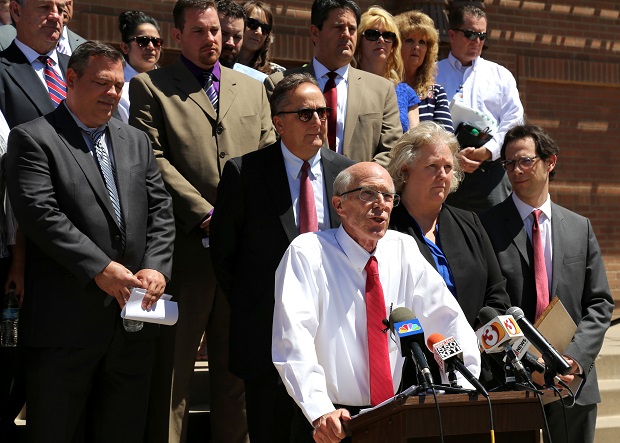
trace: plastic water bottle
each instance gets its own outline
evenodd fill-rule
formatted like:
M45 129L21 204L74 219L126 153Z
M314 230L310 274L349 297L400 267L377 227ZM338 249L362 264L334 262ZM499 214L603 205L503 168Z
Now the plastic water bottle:
M132 320L124 318L123 321L123 326L126 332L138 332L143 329L144 325L142 321L134 320Z
M20 308L19 303L15 295L15 291L12 287L6 295L2 310L2 313L0 321L0 347L17 347L19 314Z

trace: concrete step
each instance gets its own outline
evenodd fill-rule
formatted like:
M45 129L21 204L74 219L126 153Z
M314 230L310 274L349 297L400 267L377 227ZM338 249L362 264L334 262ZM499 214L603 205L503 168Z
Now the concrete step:
M620 439L620 415L614 415L616 416L598 417L597 419L597 423L594 441L594 443L617 443Z
M598 418L603 417L614 416L620 413L620 380L599 380L599 388L601 395L602 402L598 406Z
M620 379L620 324L609 328L605 336L605 339L598 358L596 362L597 371L599 382L602 380L609 380Z

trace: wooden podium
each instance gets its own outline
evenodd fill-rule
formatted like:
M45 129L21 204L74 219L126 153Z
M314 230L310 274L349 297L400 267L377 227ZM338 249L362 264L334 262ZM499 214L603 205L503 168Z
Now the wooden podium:
M353 418L348 424L347 430L354 443L370 443L387 442L394 443L439 442L439 428L437 411L433 395L427 395L399 400ZM490 394L494 423L496 443L531 443L540 441L540 430L543 426L542 411L538 400L532 394L525 392L499 392ZM475 443L490 442L490 420L488 404L484 397L464 394L437 395L441 416L444 442Z

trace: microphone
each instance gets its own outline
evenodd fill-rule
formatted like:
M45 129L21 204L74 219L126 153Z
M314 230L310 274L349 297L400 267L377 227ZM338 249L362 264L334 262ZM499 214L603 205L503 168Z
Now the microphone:
M571 367L562 356L532 324L525 318L523 310L514 306L508 309L507 314L512 315L523 331L526 337L540 353L547 367L555 374L567 375L571 372Z
M490 307L483 307L479 314L479 319L485 324L475 332L477 336L481 347L484 352L489 354L505 352L507 358L515 369L522 375L527 378L527 374L513 347L515 344L518 348L522 349L524 345L524 336L514 318L510 315L500 316L494 308Z
M418 382L425 388L430 388L433 383L433 379L425 356L419 344L424 344L424 332L420 323L411 310L403 307L395 308L390 314L389 321L389 326L392 333L398 338L397 342L398 348L404 358L410 354L416 366L418 377Z
M467 368L463 362L463 353L458 343L454 337L444 338L442 334L435 333L430 335L427 341L427 346L433 353L442 373L449 372L452 367L460 372L476 389L480 393L488 399L489 394L478 380Z
M522 362L531 372L535 371L540 373L544 373L546 367L541 363L539 362L537 357L533 354L529 352L525 352L521 357L519 357Z

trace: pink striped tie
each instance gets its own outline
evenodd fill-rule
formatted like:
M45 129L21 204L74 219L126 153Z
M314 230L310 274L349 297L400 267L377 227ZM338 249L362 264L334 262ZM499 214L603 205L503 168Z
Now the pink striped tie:
M365 290L366 302L369 359L370 377L370 389L371 405L375 406L393 396L394 392L388 349L388 335L384 331L383 321L386 317L386 308L383 291L379 277L377 259L372 255L364 268L367 273Z
M44 75L50 98L56 107L66 98L67 90L66 82L57 74L53 68L53 63L51 58L47 56L41 56L37 59L44 64Z

